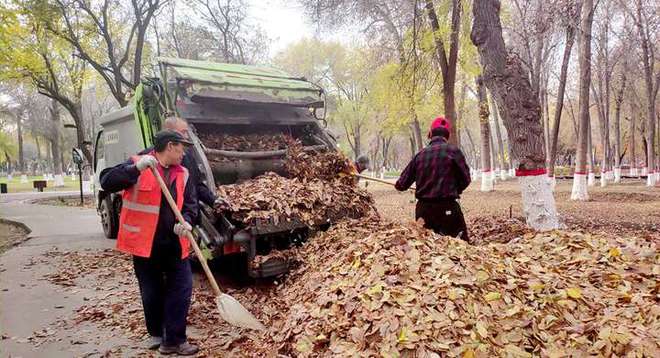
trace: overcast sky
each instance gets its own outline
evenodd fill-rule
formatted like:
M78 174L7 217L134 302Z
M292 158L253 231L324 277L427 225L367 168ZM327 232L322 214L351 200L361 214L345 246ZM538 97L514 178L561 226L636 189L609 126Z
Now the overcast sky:
M271 0L250 0L250 8L249 13L252 19L261 26L272 39L270 51L271 57L283 49L288 45L297 41L305 37L314 37L315 33L315 27L305 16L302 7L295 1Z

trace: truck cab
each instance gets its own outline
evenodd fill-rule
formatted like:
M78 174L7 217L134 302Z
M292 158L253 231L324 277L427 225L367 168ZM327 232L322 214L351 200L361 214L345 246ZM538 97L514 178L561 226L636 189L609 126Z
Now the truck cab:
M150 146L153 135L160 130L166 108L171 108L190 125L191 154L202 175L203 182L213 191L220 185L240 183L268 172L286 175L284 161L285 150L263 151L219 150L204 140L219 135L286 135L298 140L307 148L318 150L337 150L335 140L325 129L325 120L320 116L325 106L323 89L301 78L295 78L277 69L263 67L166 58L159 58L160 66L171 79L145 79L138 88L130 105L102 116L99 121L101 129L96 136L93 168L96 205L106 237L116 238L121 208L121 197L119 193L106 193L100 188L99 177L102 170L126 161L129 157ZM274 218L246 226L214 212L213 208L201 204L201 218L194 232L207 259L238 255L245 258L245 270L252 277L267 277L279 275L289 270L287 260L276 255L256 265L251 264L257 256L269 254L272 250L282 250L303 242L310 232L331 222L332 217L315 227L299 222ZM167 83L167 91L162 83Z

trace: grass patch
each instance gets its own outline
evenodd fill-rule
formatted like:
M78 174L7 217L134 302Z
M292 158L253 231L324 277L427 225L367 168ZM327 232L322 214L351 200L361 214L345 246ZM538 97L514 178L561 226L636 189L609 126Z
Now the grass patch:
M43 180L43 176L28 176L28 183L21 183L21 179L20 176L14 176L11 181L6 177L0 178L0 183L6 183L8 187L8 193L32 192L38 190L33 188L33 181L38 180ZM64 186L60 187L54 187L55 183L54 181L48 181L47 186L44 190L44 192L69 191L79 189L79 179L72 180L71 176L64 176Z

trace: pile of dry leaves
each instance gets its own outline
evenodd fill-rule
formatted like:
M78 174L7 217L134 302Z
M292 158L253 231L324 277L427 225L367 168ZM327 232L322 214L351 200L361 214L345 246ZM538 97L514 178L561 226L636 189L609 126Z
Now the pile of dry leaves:
M336 151L318 151L304 152L302 144L298 141L291 141L287 150L285 166L289 177L309 180L318 179L328 181L340 180L349 184L354 182L353 177L349 175L352 169L352 165L347 157Z
M607 238L568 232L532 233L510 243L473 246L452 238L440 237L413 224L405 225L371 221L341 223L310 241L299 252L305 261L270 298L271 305L260 310L261 318L269 328L263 336L246 343L241 349L270 354L341 356L395 356L409 354L424 357L443 355L529 357L536 355L555 357L563 356L612 355L660 356L660 307L657 303L659 286L656 279L660 273L659 252L656 243L636 238Z
M228 212L232 220L249 225L254 223L258 220L268 220L277 226L278 222L295 220L312 226L324 223L329 219L334 220L345 217L356 218L362 217L374 211L372 198L367 192L340 180L328 181L314 179L310 180L292 179L282 177L274 173L268 173L254 179L238 184L218 186L218 194L227 199L230 204Z
M204 134L200 134L200 139L205 146L210 148L222 150L250 152L257 151L270 151L284 149L288 148L288 144L291 140L291 137L282 133L269 135L259 134L236 135L230 134L223 134L208 133Z
M657 303L659 293L660 255L656 241L634 237L607 237L570 232L528 233L506 244L493 243L475 247L456 239L438 236L414 224L399 224L372 220L345 221L310 239L296 254L303 261L280 285L254 286L236 290L224 288L250 310L269 328L264 332L244 331L228 325L219 316L208 284L203 279L195 288L188 324L195 328L190 341L201 345L203 356L357 356L388 356L411 355L422 357L455 356L473 357L478 356L553 357L599 355L606 356L660 356L660 307ZM125 256L112 251L82 254L68 253L55 257L60 272L72 269L63 258L75 260L74 275L103 277L107 280L73 280L77 284L84 282L100 282L97 290L106 294L89 302L77 311L74 323L90 321L137 339L144 331L137 287ZM119 280L121 289L113 288Z
M527 226L523 218L505 218L493 216L479 216L470 218L468 223L469 233L469 240L472 245L482 245L490 243L506 243L514 239L522 237L526 234L532 233L535 231Z
M234 221L248 225L254 224L261 219L276 225L283 221L294 221L313 226L344 218L359 218L375 212L373 199L367 192L356 187L354 179L349 173L351 166L350 161L338 151L316 151L306 152L301 142L280 134L277 139L256 141L256 143L283 143L287 147L285 165L288 177L283 177L273 173L268 173L253 179L237 184L218 186L218 194L228 200L230 206L215 209L228 216ZM245 136L246 140L250 138L267 138L263 136Z

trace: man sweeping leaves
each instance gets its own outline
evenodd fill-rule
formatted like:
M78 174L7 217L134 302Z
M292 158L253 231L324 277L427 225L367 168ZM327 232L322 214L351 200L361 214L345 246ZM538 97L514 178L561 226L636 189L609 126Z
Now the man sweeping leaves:
M432 123L429 133L430 143L418 153L405 168L395 186L397 190L402 191L408 190L412 184L416 183L415 195L418 201L416 206L415 219L424 219L424 226L438 233L455 237L459 236L464 240L468 241L468 234L466 224L459 204L457 200L471 182L470 172L464 156L460 149L448 142L451 123L443 117L438 117Z
M192 274L188 257L190 245L186 235L192 228L189 223L195 222L198 211L198 204L194 183L189 180L188 170L181 165L186 145L191 144L177 131L166 130L155 134L153 150L147 154L133 157L126 162L104 170L100 176L101 187L109 193L123 190L120 223L117 241L117 250L133 255L134 268L139 284L147 329L150 335L146 343L146 348L159 350L163 354L193 355L199 351L197 346L187 343L186 322L192 294ZM162 176L185 219L185 223L178 223L174 213L168 204L153 172L148 168L154 168Z

